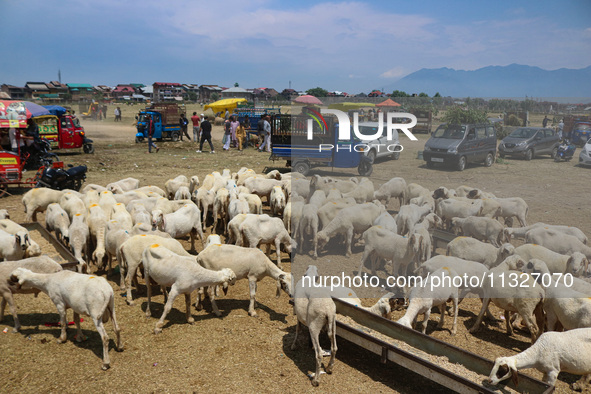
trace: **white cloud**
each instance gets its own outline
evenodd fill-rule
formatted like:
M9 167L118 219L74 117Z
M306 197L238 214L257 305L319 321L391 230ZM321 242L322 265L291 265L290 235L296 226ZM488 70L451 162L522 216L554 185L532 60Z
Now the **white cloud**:
M401 67L395 67L389 70L388 70L380 75L381 78L386 78L391 79L403 77L404 75L408 74L408 72L405 68Z

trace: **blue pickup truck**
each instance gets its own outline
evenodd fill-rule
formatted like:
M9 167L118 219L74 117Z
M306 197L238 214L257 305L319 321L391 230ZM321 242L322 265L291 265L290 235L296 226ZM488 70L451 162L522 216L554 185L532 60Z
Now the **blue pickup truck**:
M157 140L169 139L173 141L179 141L181 134L180 116L185 110L175 103L155 103L143 110L136 116L137 122L137 131L135 139L136 143L142 142L147 136L147 125L146 121L147 115L151 115L154 123L154 133L152 137Z

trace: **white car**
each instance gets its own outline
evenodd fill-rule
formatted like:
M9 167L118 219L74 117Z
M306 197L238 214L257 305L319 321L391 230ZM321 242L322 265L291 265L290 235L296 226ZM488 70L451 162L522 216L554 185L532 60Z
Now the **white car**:
M580 153L579 158L579 164L582 165L587 166L591 166L591 137L586 143Z
M364 154L374 162L376 158L390 157L395 160L399 159L402 148L399 143L399 139L397 130L393 130L392 135L392 139L388 141L385 129L385 124L383 124L381 136L377 139L369 140L362 140L361 143L367 145L364 150ZM359 130L362 135L374 135L377 133L379 126L379 122L361 122L359 125Z

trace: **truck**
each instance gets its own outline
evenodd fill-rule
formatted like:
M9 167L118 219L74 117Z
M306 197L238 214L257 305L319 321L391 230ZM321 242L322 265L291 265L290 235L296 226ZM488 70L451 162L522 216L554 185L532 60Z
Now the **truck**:
M142 142L148 137L147 130L147 124L146 120L148 115L151 115L154 125L154 133L152 137L157 140L169 139L173 141L179 141L181 134L181 126L179 122L181 114L185 114L185 108L175 103L154 103L143 110L136 116L137 122L137 132L135 138L136 143Z

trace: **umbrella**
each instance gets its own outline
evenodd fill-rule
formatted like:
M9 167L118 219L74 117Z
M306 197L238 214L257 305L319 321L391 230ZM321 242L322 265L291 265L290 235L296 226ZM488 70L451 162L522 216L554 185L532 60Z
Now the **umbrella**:
M8 128L12 127L19 128L27 128L27 119L34 117L46 115L50 115L50 112L45 108L37 104L27 101L20 101L2 100L0 103L0 128Z
M297 97L294 101L295 103L306 104L319 105L323 105L322 101L320 101L317 97L310 95L304 95Z
M233 98L231 99L225 99L219 100L215 102L204 106L203 109L204 111L211 108L214 114L220 112L225 111L227 108L230 113L237 107L238 103L243 102L247 102L247 99L243 98Z
M397 107L402 105L390 99L388 99L383 102L375 105L378 107Z

